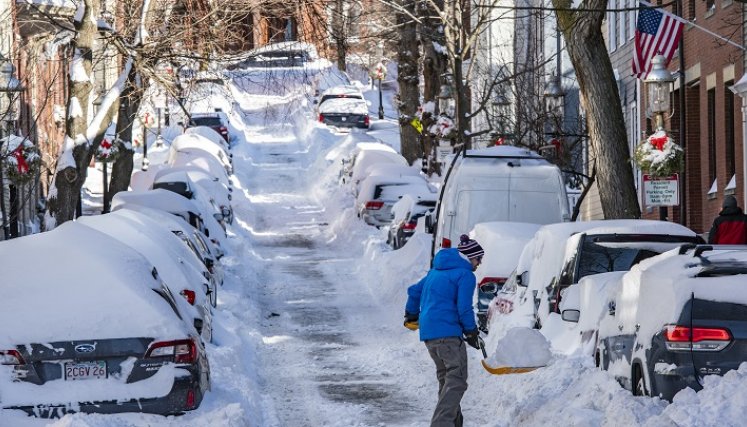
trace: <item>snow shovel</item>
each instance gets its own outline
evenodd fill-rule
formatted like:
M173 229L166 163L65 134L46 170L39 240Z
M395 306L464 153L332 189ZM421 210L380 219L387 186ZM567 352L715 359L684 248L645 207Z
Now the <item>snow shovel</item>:
M484 342L480 336L478 341L483 355L483 359L481 363L484 369L491 374L496 375L518 374L530 372L538 368L536 367L510 367L504 366L494 367L489 365L486 361L488 357L484 346Z

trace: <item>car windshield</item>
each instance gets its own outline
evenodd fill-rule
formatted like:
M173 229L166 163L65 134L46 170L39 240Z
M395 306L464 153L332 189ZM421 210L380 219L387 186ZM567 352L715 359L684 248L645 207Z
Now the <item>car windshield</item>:
M578 272L576 282L585 276L616 271L626 271L643 260L678 247L687 242L692 242L695 237L683 236L655 235L628 235L603 235L601 236L587 236L582 245L578 260Z
M219 117L195 117L190 120L190 126L206 126L211 127L222 126L222 123Z

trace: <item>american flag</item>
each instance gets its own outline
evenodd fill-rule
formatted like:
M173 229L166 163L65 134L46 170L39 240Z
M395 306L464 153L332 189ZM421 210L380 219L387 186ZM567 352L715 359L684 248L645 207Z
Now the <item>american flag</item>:
M658 54L665 56L667 65L678 45L682 32L683 22L673 15L661 10L648 7L641 3L639 7L639 11L635 36L635 51L632 63L633 74L638 78L645 78L651 70L651 59Z

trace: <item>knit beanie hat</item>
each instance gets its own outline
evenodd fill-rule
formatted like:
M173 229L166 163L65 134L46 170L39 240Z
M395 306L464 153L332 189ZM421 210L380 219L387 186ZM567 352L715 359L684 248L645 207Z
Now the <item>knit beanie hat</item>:
M722 205L722 208L727 208L731 207L732 208L736 208L737 206L737 201L735 197L731 195L729 195L724 198Z
M457 248L459 252L466 256L471 260L477 258L484 256L484 251L482 247L474 240L470 239L468 235L464 234L460 236L460 242Z

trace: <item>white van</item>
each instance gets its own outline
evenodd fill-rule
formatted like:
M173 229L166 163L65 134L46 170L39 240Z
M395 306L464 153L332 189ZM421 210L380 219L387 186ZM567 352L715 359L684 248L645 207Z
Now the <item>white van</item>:
M499 146L478 150L460 152L447 173L436 212L432 257L439 249L456 246L460 235L469 233L477 223L499 221L545 224L568 221L570 214L564 181L560 169L533 151L511 146Z

